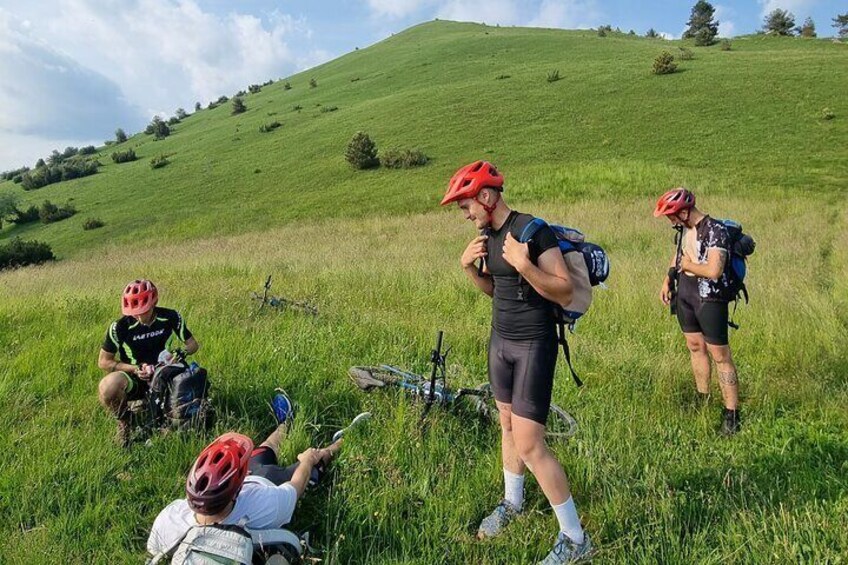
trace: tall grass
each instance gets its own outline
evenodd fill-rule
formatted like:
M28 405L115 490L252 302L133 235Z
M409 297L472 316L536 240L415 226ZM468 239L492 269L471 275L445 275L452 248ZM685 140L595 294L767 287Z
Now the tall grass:
M112 443L114 423L96 404L96 355L109 321L118 315L118 293L126 281L143 274L159 284L163 305L180 309L203 346L197 360L209 368L220 418L214 433L235 429L259 438L273 428L267 401L274 387L284 386L301 406L282 458L289 460L308 445L327 441L333 431L362 409L372 410L375 420L351 436L326 485L308 494L297 511L294 528L311 530L328 563L528 563L543 556L553 539L556 523L537 484L528 480L528 512L499 540L483 543L472 540L477 523L502 494L498 432L467 414L434 410L422 426L419 408L395 392L360 393L344 375L351 364L391 362L423 370L435 331L443 328L451 345L449 378L459 386L483 382L491 302L471 287L458 267L458 257L474 231L453 211L328 221L142 249L108 246L90 257L0 274L0 346L4 352L0 376L0 555L6 563L50 562L103 563L140 561L152 519L169 501L181 495L187 468L209 437L171 434L124 452ZM743 432L729 440L717 436L720 401L698 407L682 336L658 298L659 283L673 249L669 227L650 216L650 200L635 197L537 199L536 190L550 194L567 179L549 172L530 179L512 196L517 208L579 227L610 251L614 273L571 341L576 365L587 386L577 391L560 362L553 398L577 416L582 430L571 442L553 447L569 474L583 521L600 548L598 559L609 563L838 562L848 551L845 515L848 510L847 357L844 339L848 318L846 208L841 197L785 197L778 204L743 195L701 197L706 211L742 221L758 242L748 278L753 302L737 314L742 327L730 337L741 378ZM267 273L275 273L275 291L291 298L310 298L320 306L320 317L255 310L248 291L259 289Z

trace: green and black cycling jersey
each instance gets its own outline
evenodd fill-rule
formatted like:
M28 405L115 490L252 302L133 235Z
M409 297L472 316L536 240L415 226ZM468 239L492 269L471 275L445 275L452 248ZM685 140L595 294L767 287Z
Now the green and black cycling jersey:
M121 361L132 365L155 364L161 351L169 349L175 338L184 343L193 336L182 317L177 311L156 306L154 310L154 319L148 327L131 316L125 316L112 323L107 333L101 349L112 354L118 353Z

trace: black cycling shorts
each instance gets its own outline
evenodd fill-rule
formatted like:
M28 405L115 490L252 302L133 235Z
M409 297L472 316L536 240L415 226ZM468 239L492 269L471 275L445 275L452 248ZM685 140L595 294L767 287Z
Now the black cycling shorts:
M260 446L254 450L249 461L249 474L262 477L267 479L278 486L290 481L300 463L295 463L287 467L282 467L277 464L277 455L269 446Z
M728 302L720 301L702 301L698 293L697 278L680 275L680 286L677 298L677 318L683 333L701 333L708 344L721 346L728 345ZM689 281L683 279L694 279Z
M497 401L511 405L512 413L545 425L551 404L553 382L558 352L558 345L555 333L545 338L526 340L509 340L502 337L492 329L489 345L488 364L490 385Z

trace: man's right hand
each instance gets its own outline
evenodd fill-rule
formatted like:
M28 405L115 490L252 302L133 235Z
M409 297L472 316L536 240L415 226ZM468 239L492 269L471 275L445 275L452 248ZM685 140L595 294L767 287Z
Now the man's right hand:
M146 381L151 379L154 372L154 366L149 364L143 364L137 369L136 375L141 379Z
M660 299L663 304L667 306L670 304L672 298L672 294L670 286L668 279L667 278L661 289L660 295Z
M486 256L487 253L486 242L489 236L481 235L473 239L468 245L462 255L461 260L461 264L464 269L466 269L474 266L476 261Z
M311 467L313 467L318 464L321 460L321 451L311 447L300 453L297 457L298 461L302 464Z

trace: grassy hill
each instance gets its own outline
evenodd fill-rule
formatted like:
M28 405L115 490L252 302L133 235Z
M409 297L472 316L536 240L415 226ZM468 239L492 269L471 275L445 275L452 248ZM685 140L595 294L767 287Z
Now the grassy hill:
M680 61L680 73L659 77L650 74L652 61L662 50L678 51L677 43L620 35L599 38L592 32L489 27L433 21L289 79L293 88L286 92L281 81L245 98L248 112L232 117L230 103L197 113L175 127L175 133L161 142L140 133L122 145L135 148L139 161L113 165L106 147L100 160L105 165L96 176L50 186L23 196L30 202L73 200L81 214L65 223L3 230L0 237L18 235L48 240L62 256L108 243L178 240L264 229L298 220L420 212L432 209L449 175L459 164L483 156L504 167L514 199L538 203L562 194L615 198L653 194L658 187L683 183L710 192L751 194L844 191L848 171L843 144L848 135L848 105L845 100L848 48L830 41L751 37L734 40L732 51L698 47L693 61ZM343 161L344 146L357 129L369 132L380 148L419 147L434 160L419 172L355 172ZM79 226L89 216L103 218L108 227L84 234ZM151 171L149 158L170 153L171 166ZM259 133L259 126L277 120L284 125L272 133ZM819 118L823 107L831 108L838 118L827 122ZM558 69L562 80L548 84L546 74ZM309 88L309 78L317 79L318 88ZM331 105L338 111L320 112Z
M472 540L476 525L502 493L498 431L467 414L434 410L422 430L417 406L392 392L363 396L344 377L349 365L389 362L423 371L436 328L447 330L452 382L466 387L485 380L490 301L472 289L458 268L459 254L474 233L455 210L436 209L446 180L459 165L481 156L494 160L507 174L507 196L517 208L579 226L611 252L614 273L570 343L586 387L577 391L560 363L553 398L579 419L580 433L555 449L571 480L581 517L600 548L596 563L840 563L848 549L844 518L848 509L848 355L843 340L848 326L848 236L845 76L848 48L828 42L751 37L734 40L732 52L699 48L678 74L658 78L649 73L654 55L679 44L623 36L436 22L422 25L290 79L294 89L284 92L281 81L245 98L248 113L231 117L229 104L190 116L163 142L137 135L127 142L142 159L125 165L106 163L99 174L24 194L31 202L73 200L81 214L57 224L3 229L3 240L16 235L49 241L64 260L0 275L0 513L0 562L140 562L149 528L159 509L181 494L186 470L208 439L172 433L125 451L111 444L114 424L96 404L97 351L109 322L118 315L118 293L127 280L146 275L159 284L163 305L180 309L202 345L197 360L211 371L219 420L213 433L236 429L258 438L273 428L267 401L274 386L283 386L299 401L300 411L282 455L289 460L308 445L327 441L336 428L364 408L376 414L372 424L350 437L329 483L306 496L292 526L311 530L325 563L532 563L548 551L556 523L536 482L528 479L528 513L500 539L487 544ZM731 441L716 436L720 401L698 406L680 331L656 296L672 246L668 226L649 215L657 191L682 182L694 187L708 213L740 219L759 242L749 268L752 302L737 315L743 327L731 337L740 372L744 430ZM420 170L353 172L342 158L345 143L356 130L368 130L381 147L421 147L434 161ZM274 272L277 291L291 298L311 298L320 308L319 317L256 310L247 293ZM146 161L161 153L173 153L169 167L152 171ZM106 228L84 233L80 223L90 215L107 221ZM283 122L275 133L259 134L260 123ZM564 79L550 84L544 76L556 68ZM833 109L836 119L819 120L822 107Z

